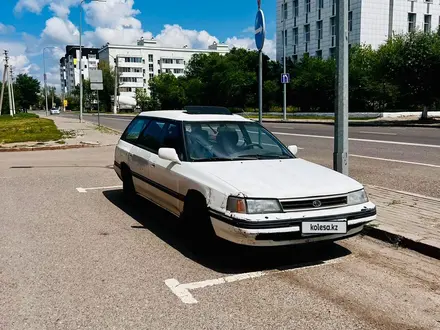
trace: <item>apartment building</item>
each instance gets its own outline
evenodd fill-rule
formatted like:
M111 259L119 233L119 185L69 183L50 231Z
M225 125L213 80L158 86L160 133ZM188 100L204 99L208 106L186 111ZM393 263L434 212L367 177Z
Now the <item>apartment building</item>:
M440 0L347 0L348 4L348 18L349 46L356 44L367 44L376 49L394 34L406 33L413 30L436 31L440 23ZM282 62L283 52L283 40L286 46L286 56L296 60L305 55L327 58L335 55L336 39L336 0L277 0L277 60Z
M89 79L89 70L94 70L98 69L99 59L98 48L82 48L82 71L79 67L79 46L68 45L66 48L66 55L60 59L60 71L61 91L64 96L72 92L76 86L80 84L80 74L82 74L83 79Z
M149 80L162 73L171 73L177 77L183 75L186 67L193 55L204 53L218 53L223 55L229 53L229 47L225 44L219 44L215 42L206 49L191 49L186 46L182 48L160 47L155 39L147 40L141 38L136 45L125 45L107 44L99 50L99 57L101 61L107 61L113 69L117 60L119 76L119 82L118 87L120 96L124 99L134 99L136 89L143 88L150 95L149 84Z

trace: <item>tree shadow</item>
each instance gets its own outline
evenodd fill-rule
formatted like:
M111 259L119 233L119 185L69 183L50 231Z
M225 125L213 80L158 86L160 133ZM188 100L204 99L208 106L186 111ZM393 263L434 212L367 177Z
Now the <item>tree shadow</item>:
M208 268L220 273L234 274L275 269L284 270L322 264L327 261L337 259L352 254L349 250L335 243L323 246L315 244L283 247L251 247L238 245L222 240L214 242L208 248L200 249L187 237L183 234L179 223L179 219L141 197L129 202L125 198L121 189L103 191L104 196L112 203L140 224L131 227L134 229L147 230L174 248L186 257Z

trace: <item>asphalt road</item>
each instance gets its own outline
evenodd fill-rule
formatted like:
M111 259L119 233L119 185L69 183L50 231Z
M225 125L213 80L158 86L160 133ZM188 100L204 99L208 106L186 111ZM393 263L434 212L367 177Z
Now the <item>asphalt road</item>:
M349 127L349 175L365 184L370 184L440 198L440 128L371 127ZM292 124L266 123L265 126L276 135L287 145L294 144L301 148L297 156L322 165L331 168L333 167L333 126L314 124ZM130 123L131 117L111 116L101 116L101 124L122 131ZM97 116L84 115L84 119L97 123ZM65 116L79 117L71 114Z
M112 168L113 147L87 149L9 153L0 158L0 284L0 329L307 329L397 329L440 329L440 265L438 261L364 237L358 237L340 242L325 250L315 248L249 249L223 243L216 251L199 251L178 231L175 218L144 201L128 203L122 198L120 183ZM93 188L81 193L75 188ZM171 289L176 282L182 284Z

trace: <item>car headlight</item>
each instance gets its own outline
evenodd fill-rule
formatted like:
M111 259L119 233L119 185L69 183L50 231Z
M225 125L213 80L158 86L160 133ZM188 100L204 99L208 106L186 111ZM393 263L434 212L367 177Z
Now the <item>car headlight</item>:
M348 205L354 205L366 203L369 201L368 196L364 188L363 190L356 191L349 194L348 195L347 201Z
M228 198L227 206L227 210L231 212L237 213L258 214L273 213L282 212L282 210L279 201L275 199L246 199L232 196Z

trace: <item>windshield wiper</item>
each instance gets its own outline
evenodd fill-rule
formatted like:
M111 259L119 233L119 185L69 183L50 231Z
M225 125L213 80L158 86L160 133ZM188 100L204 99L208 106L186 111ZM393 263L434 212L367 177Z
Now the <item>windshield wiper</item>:
M245 159L245 158L250 159L286 159L290 158L289 156L285 155L275 155L268 154L264 155L248 155L238 156L238 158Z

